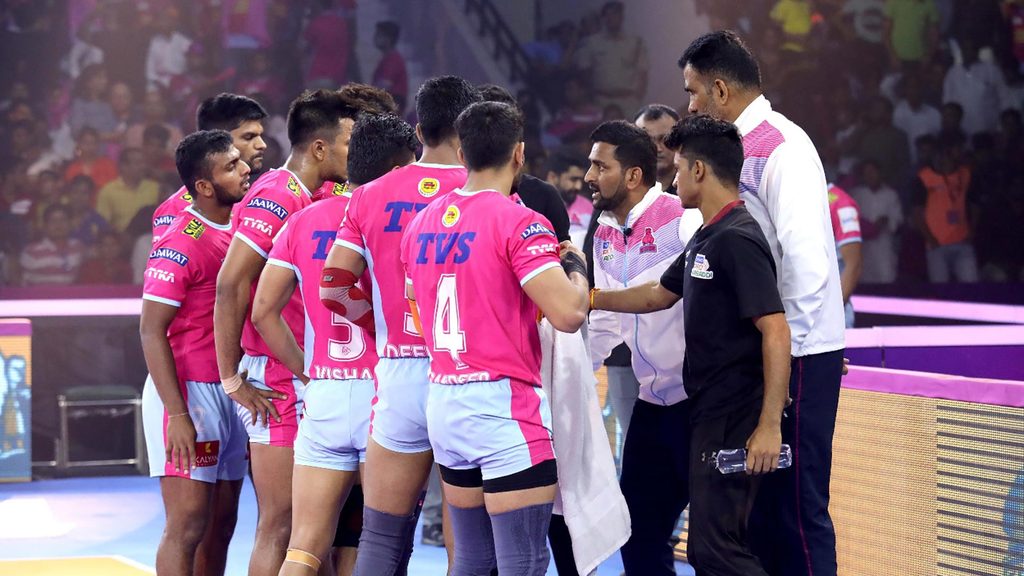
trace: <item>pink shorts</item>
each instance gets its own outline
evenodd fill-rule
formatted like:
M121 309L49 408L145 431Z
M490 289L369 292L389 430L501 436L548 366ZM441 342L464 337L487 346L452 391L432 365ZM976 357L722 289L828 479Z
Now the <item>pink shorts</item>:
M252 414L245 408L236 404L236 410L244 425L249 437L249 442L272 446L293 447L297 433L302 407L302 396L303 384L289 369L272 357L244 355L239 366L239 371L248 371L247 378L252 385L264 389L268 389L287 394L287 398L283 400L273 399L272 402L281 418L280 423L271 418L266 426L259 418L255 424L252 423Z

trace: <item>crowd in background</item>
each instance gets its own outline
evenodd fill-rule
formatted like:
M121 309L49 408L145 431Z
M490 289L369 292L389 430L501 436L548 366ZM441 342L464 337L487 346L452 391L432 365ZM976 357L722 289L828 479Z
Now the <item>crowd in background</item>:
M279 167L288 148L284 119L289 101L304 88L329 87L358 79L390 90L407 113L410 87L397 23L380 22L372 33L381 59L374 70L360 70L355 50L355 0L211 0L162 2L114 0L8 0L0 8L5 67L0 92L0 285L140 283L144 262L133 271L130 256L138 239L150 234L152 208L179 187L172 154L182 134L194 130L194 109L201 99L225 90L253 96L270 112L265 167ZM761 60L765 92L776 108L802 126L813 137L832 183L847 190L859 205L864 245L863 283L931 281L1024 281L1024 252L1017 248L1024 211L1024 0L749 0L741 3L697 0L713 27L738 29ZM527 117L529 169L536 176L558 181L548 168L585 163L590 132L600 121L632 117L645 102L650 47L630 21L628 5L610 1L600 9L550 27L541 38L522 42L534 74L517 95ZM934 182L953 196L966 195L965 212L925 210ZM565 196L567 206L579 200L571 190Z

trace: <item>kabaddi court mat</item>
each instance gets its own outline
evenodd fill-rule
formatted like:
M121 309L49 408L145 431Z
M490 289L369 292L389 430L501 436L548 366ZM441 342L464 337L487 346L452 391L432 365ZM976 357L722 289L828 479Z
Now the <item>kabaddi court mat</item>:
M0 576L133 576L153 573L155 554L163 526L163 512L158 483L155 479L139 476L119 476L47 480L18 484L0 484ZM238 522L228 559L227 575L245 575L256 523L256 505L251 485L247 479L241 498ZM409 576L444 576L447 564L444 549L420 545L418 532L409 572ZM598 569L598 576L618 576L622 570L621 560L617 552ZM679 576L689 576L694 573L687 565L676 563ZM552 563L548 575L556 574Z

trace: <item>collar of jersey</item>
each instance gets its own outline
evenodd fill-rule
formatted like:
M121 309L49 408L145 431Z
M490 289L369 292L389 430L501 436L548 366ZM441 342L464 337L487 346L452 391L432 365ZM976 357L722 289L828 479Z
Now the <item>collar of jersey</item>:
M734 123L739 130L741 136L745 136L766 120L768 115L773 110L770 101L762 94L750 103L739 116Z
M311 198L312 195L302 182L300 178L288 169L282 165L278 170L287 172L289 174L293 177L299 186L307 196Z
M481 193L487 192L491 192L499 194L501 193L496 190L492 189L485 189L473 191L467 191L460 188L455 188L452 192L461 196L467 197L474 196Z
M662 187L660 182L656 182L647 192L638 204L632 208L627 216L626 221L624 225L620 225L612 212L604 210L599 217L599 224L611 227L619 230L627 228L638 220L643 214L663 193Z
M425 168L438 169L464 169L465 167L461 165L438 164L436 163L426 163L417 161L412 164L413 165Z
M193 206L189 206L184 209L187 212L204 223L212 228L225 231L231 231L231 223L222 225L211 221L196 211Z

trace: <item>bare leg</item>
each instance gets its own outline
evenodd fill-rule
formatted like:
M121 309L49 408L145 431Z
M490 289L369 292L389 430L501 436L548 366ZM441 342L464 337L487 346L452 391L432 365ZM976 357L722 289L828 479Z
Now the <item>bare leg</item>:
M228 548L235 529L240 491L243 481L218 481L215 485L211 508L213 514L196 554L194 567L196 576L223 576L225 571Z
M249 566L249 576L276 576L284 560L291 528L291 492L293 457L293 452L291 448L250 443L252 469L252 477L256 494L259 512L255 540Z
M161 574L189 576L193 574L195 555L205 532L211 515L211 503L214 490L214 484L177 477L162 477L160 482L166 515L166 523L157 552L156 561L157 572Z
M324 564L330 564L329 554L337 527L340 510L349 493L358 473L338 471L301 465L295 465L293 472L293 487L292 502L293 506L292 527L288 548L300 550L316 556ZM279 576L304 576L317 573L304 564L293 562L285 562L281 568Z

